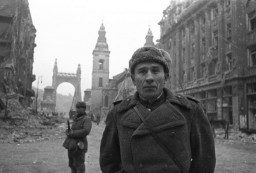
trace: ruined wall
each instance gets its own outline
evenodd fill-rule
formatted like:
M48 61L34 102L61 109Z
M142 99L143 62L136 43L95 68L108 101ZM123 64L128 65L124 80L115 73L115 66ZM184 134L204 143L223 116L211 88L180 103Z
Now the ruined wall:
M28 4L28 0L1 0L0 3L0 77L0 93L1 97L7 93L16 93L22 95L25 99L29 105L29 98L34 95L32 88L32 83L35 79L35 75L33 75L33 58L35 43L35 36L36 30L33 24Z

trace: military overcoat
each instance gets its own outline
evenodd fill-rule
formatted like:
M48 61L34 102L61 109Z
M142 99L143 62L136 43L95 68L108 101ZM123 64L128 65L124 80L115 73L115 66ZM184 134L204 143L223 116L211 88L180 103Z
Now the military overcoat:
M70 135L66 138L73 138L84 143L84 148L85 152L87 151L88 147L87 135L90 133L92 126L91 119L85 114L81 116L75 115L71 128L71 130Z
M106 125L101 142L100 153L100 165L103 173L113 173L122 170L126 173L214 173L215 163L216 162L214 141L209 122L202 109L199 102L193 98L180 95L175 95L170 91L164 88L164 93L166 96L166 101L157 108L151 112L142 106L138 100L138 93L130 97L115 105L113 109L107 114ZM147 124L150 124L153 130L161 139L172 153L171 158L153 137L134 109L135 105L146 118ZM174 159L178 161L181 167L177 165Z

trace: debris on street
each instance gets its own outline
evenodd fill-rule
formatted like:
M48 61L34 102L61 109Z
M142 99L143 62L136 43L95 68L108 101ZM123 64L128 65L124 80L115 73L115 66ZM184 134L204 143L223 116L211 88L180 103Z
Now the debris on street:
M33 112L30 108L24 108L16 98L8 99L8 105L7 107L8 111L8 115L6 118L3 110L0 114L0 143L30 143L38 141L48 140L51 138L60 138L64 137L65 128L65 118L61 116L56 116L52 115L48 116Z

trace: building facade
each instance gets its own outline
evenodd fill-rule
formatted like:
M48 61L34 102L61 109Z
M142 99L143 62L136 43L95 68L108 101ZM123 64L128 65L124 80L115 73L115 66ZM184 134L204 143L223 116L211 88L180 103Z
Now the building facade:
M34 96L34 92L32 89L32 83L35 79L35 75L33 75L33 65L34 57L33 57L35 45L36 30L33 24L29 8L28 0L1 0L0 3L0 86L0 94L1 96L7 93L14 93L18 94L22 97L25 104L28 105L31 103L30 97Z
M93 51L93 61L92 78L91 97L91 106L90 104L91 111L101 109L102 105L102 89L106 86L109 81L109 59L110 51L109 51L107 42L106 37L106 33L104 25L102 24L98 32L98 39L94 50Z
M171 55L172 59L170 75L171 85L171 89L177 92L191 95L200 99L207 114L210 119L226 119L234 128L249 132L256 131L256 0L247 0L243 1L237 0L188 0L186 1L177 3L173 0L170 5L163 13L163 18L159 23L161 30L161 34L158 46L168 51Z
M112 107L113 106L113 102L122 100L129 96L134 94L136 90L136 89L131 79L131 75L129 71L129 69L125 69L124 71L112 77L114 78L109 80L109 84L103 89L103 98L102 96L103 103L102 107L101 112L102 117L105 118L108 112Z

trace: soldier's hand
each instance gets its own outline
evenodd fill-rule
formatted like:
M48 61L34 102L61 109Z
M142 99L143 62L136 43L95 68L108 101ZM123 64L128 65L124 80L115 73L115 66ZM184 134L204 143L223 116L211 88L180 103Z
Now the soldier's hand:
M66 134L68 137L71 133L71 130L66 130Z

